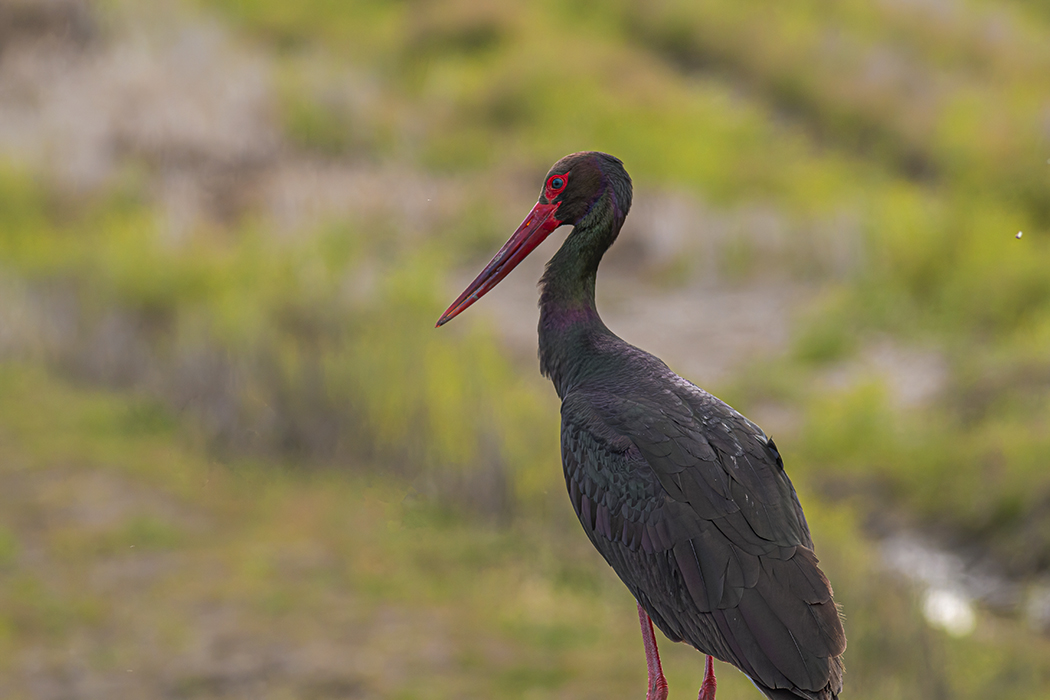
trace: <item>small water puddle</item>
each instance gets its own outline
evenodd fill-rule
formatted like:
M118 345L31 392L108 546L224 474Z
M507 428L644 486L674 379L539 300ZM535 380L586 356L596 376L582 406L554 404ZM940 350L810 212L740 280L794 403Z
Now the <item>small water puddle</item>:
M923 614L929 624L957 637L971 634L977 627L977 608L982 607L1020 618L1033 629L1050 633L1050 581L1026 583L1011 579L983 564L941 547L913 533L899 532L882 540L879 547L882 560L888 568L921 588Z

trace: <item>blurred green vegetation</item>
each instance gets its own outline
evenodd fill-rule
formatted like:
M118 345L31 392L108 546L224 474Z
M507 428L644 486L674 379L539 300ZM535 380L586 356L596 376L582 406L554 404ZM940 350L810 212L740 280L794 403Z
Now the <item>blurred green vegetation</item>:
M387 697L607 697L644 684L630 598L576 530L558 470L557 402L539 378L510 362L489 331L472 319L433 331L447 291L440 273L499 244L490 209L475 201L415 238L372 221L335 220L281 237L255 212L167 240L144 173L130 168L97 198L77 197L20 166L0 167L0 275L17 279L56 325L62 343L40 341L41 357L0 368L0 669L29 653L60 669L62 654L90 640L94 673L148 669L178 697L350 695L359 691ZM773 205L790 221L789 274L827 291L798 330L792 353L711 388L742 410L766 404L791 406L801 416L797 432L776 436L803 497L821 556L848 617L847 685L851 697L1047 697L1050 651L1045 637L985 613L975 636L956 640L926 627L911 594L882 574L859 529L868 514L887 514L984 552L1018 577L1050 570L1050 359L1050 15L1032 2L905 3L728 1L488 2L193 0L273 57L278 119L292 148L324 158L398 162L434 174L485 180L486 171L511 168L537 179L563 153L596 147L622 157L639 188L679 188L718 206ZM347 628L413 668L390 676L359 663L306 678L276 673L265 693L203 666L164 673L161 660L187 651L204 610L232 610L246 621L237 643L264 659L266 646L328 640L350 657L375 658L339 636ZM934 351L947 365L945 385L929 405L901 406L877 377L841 388L826 378L883 338ZM857 259L838 268L812 262L830 241L818 230L845 211L861 222ZM159 574L136 596L75 582L128 574L143 556ZM729 278L751 280L770 270L744 237L724 251ZM699 685L702 664L688 648L665 650L674 691ZM94 521L65 482L117 494L116 516ZM719 688L728 698L754 695L738 673L724 673ZM696 259L675 262L674 277L687 279ZM453 650L427 658L431 636Z
M299 456L310 461L392 471L464 504L500 513L514 502L528 503L559 480L556 472L532 467L557 451L556 412L550 399L515 375L490 336L474 328L465 334L432 332L437 312L435 261L447 258L432 245L399 254L376 252L384 243L357 231L351 222L336 222L315 233L275 245L250 222L222 237L205 230L174 248L159 243L156 215L130 180L105 200L71 204L61 212L47 205L47 192L28 177L9 170L0 175L0 232L0 259L42 290L71 286L81 320L81 341L116 311L148 344L147 365L127 381L139 385L149 373L164 377L152 387L161 396L193 414L212 447L226 453ZM55 351L59 362L84 373L90 349L77 341ZM147 412L128 419L147 427L158 419ZM357 276L374 276L372 283L353 290ZM121 353L121 348L102 347L98 353ZM226 413L212 415L218 403Z

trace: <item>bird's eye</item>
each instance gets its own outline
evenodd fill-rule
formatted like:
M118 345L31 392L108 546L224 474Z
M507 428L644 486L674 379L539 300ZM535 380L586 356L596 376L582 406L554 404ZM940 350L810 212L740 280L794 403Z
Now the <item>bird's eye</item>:
M567 183L567 175L554 175L547 182L548 196L556 195L563 191Z

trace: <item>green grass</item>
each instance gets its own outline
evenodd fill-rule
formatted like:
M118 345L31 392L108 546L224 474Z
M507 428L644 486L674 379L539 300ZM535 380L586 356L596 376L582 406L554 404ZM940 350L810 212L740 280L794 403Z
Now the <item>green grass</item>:
M127 395L79 388L54 380L34 365L0 365L0 437L6 458L0 466L0 526L6 554L0 573L0 639L7 679L0 684L7 697L29 697L32 680L78 665L88 677L145 695L176 693L189 697L338 695L336 688L354 687L386 697L600 698L644 687L644 668L632 599L572 522L566 498L559 498L556 518L520 517L510 528L493 528L483 520L455 515L435 502L405 500L406 482L344 470L312 473L237 460L218 463L190 434L168 422L127 431ZM978 635L957 641L925 628L910 597L887 579L864 549L849 511L824 506L803 493L822 559L846 611L851 697L983 697L1000 691L1019 698L1043 697L1050 682L1047 641L982 615ZM664 643L665 666L676 693L696 688L702 676L702 657L685 646ZM754 691L738 672L720 665L720 691L726 698L753 697ZM212 665L194 651L202 640L224 640ZM239 654L249 661L236 676L222 665ZM317 659L311 667L288 661L306 650Z

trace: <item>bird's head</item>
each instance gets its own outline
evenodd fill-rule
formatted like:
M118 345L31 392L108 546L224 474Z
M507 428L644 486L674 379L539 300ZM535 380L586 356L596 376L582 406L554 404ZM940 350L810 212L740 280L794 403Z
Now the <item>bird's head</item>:
M576 226L584 225L588 228L596 228L601 219L608 217L622 221L630 207L632 195L631 180L619 159L601 152L581 152L565 156L552 166L546 177L538 205L557 205L556 216L560 223Z
M598 250L599 255L613 242L630 207L632 196L631 180L619 159L604 153L591 151L571 154L560 159L548 172L537 204L510 238L478 276L437 321L437 326L443 325L460 313L493 288L555 229L564 224L571 225L577 229L570 237L582 236L597 237L573 241L577 245Z

